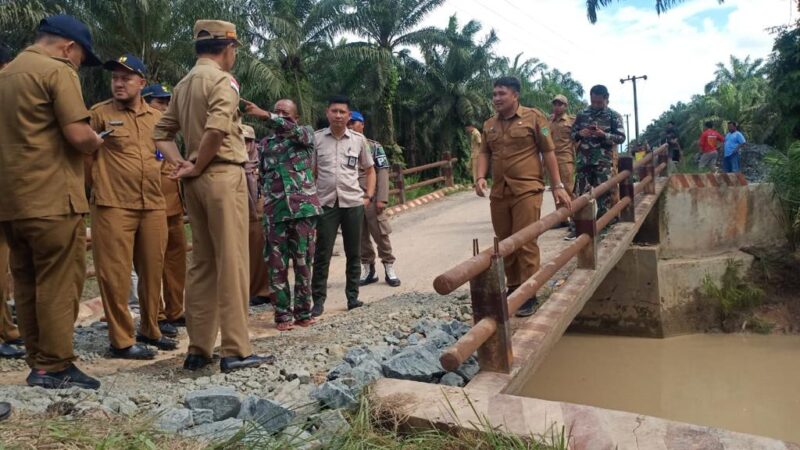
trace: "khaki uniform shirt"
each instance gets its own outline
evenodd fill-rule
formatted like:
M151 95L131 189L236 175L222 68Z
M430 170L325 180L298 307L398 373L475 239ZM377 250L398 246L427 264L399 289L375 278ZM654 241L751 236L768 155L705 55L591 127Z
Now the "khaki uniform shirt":
M554 151L554 145L550 135L548 118L537 109L520 106L514 116L509 119L502 119L497 115L484 122L483 140L481 153L489 155L491 161L493 183L490 198L503 198L506 188L515 196L542 191L544 187L541 153Z
M473 180L477 180L478 176L478 163L480 151L482 146L481 132L474 128L470 136L470 145L471 149L470 156L470 163L469 165L472 172Z
M215 62L206 58L199 58L190 72L175 86L168 109L156 126L153 138L158 141L173 140L180 129L184 137L187 159L195 162L203 134L208 129L217 129L225 134L221 147L213 161L243 164L248 160L241 125L241 114L238 108L239 100L238 82Z
M552 138L555 148L556 156L559 164L566 163L575 163L575 154L577 143L572 140L571 135L571 130L576 117L565 113L559 117L550 121L550 129Z
M111 99L92 106L90 123L95 132L114 130L104 139L104 143L96 154L92 167L92 188L91 203L100 206L140 210L165 210L165 199L161 189L161 162L156 159L155 148L152 138L153 129L161 116L160 112L141 100L138 110L133 110L117 104Z
M41 47L34 45L26 49L0 72L0 177L0 221L7 221L75 213L82 214L89 212L84 189L84 155L69 145L60 128L71 123L88 120L89 114L85 106L76 69L69 61L48 56Z
M164 196L166 205L166 215L169 217L184 213L180 192L179 182L176 180L170 179L169 176L174 168L174 165L170 164L167 160L161 161L161 190Z
M359 185L359 167L365 170L374 165L368 141L362 134L347 129L341 139L334 137L329 127L315 132L314 145L316 156L317 178L317 187L318 195L321 205L325 207L333 207L338 200L339 207L349 208L363 205L364 192Z

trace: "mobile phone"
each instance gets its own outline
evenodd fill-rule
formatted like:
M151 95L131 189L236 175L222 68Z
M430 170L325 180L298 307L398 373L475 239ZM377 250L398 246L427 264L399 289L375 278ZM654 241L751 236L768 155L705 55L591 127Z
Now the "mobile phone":
M105 130L99 133L99 137L103 139L108 136L114 133L114 129L107 129L109 130Z

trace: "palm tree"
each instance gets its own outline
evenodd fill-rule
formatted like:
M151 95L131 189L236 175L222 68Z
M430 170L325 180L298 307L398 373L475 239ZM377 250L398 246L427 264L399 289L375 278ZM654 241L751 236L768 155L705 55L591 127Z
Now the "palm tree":
M714 80L706 85L705 89L707 93L712 92L724 84L729 83L740 86L757 78L763 78L765 74L764 60L761 58L751 59L749 55L742 59L732 55L730 57L730 68L723 63L717 63Z
M491 79L488 69L492 57L492 47L499 41L493 30L480 42L475 42L476 35L481 31L481 23L472 20L459 29L456 16L452 16L443 34L446 39L444 44L430 43L423 46L422 51L425 63L423 79L426 94L420 98L415 109L420 122L423 126L429 148L442 149L452 149L467 148L459 143L463 134L462 129L467 124L482 121L492 113L488 93ZM440 155L429 155L439 159Z
M351 60L368 60L375 64L379 87L378 94L381 113L378 136L384 146L395 159L400 157L395 139L393 107L396 99L399 80L397 54L401 48L426 44L441 39L441 32L434 27L418 28L423 19L432 11L443 4L445 0L352 0L349 9L337 19L343 31L352 32L367 41L348 44L348 51L341 54Z
M593 24L597 22L597 11L610 5L616 0L586 0L587 10L587 14L589 21ZM685 0L655 0L655 5L656 11L659 15L665 12L669 9L683 2ZM724 2L724 0L717 0L720 4Z
M339 0L318 1L314 0L252 0L247 7L249 14L249 29L255 51L252 55L246 51L237 71L241 77L246 94L260 102L273 101L279 97L290 97L297 103L300 115L306 122L313 123L316 118L313 91L310 75L313 70L325 70L325 67L316 67L319 60L331 50L330 41L337 29L334 18L345 3Z

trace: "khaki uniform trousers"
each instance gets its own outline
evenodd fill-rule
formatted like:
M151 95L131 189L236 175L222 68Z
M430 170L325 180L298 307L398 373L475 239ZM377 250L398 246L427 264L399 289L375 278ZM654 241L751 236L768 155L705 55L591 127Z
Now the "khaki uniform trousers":
M513 195L507 186L502 198L490 198L490 207L492 223L496 236L501 240L506 238L540 219L542 199L542 192L533 192L519 196ZM507 286L514 287L520 285L536 272L540 266L540 252L537 241L535 240L523 246L514 253L503 259L504 263Z
M391 231L391 227L385 214L378 215L376 202L371 202L369 206L365 208L361 237L361 262L364 264L374 264L376 256L370 237L375 241L378 251L378 255L383 263L394 263L396 259L393 255L391 243L389 237Z
M17 326L13 323L11 310L7 302L9 298L10 289L9 258L9 249L5 239L5 234L0 229L0 324L0 342L4 342L13 341L19 338L20 336Z
M86 230L82 214L70 214L1 222L0 227L5 234L10 248L10 263L14 284L14 291L19 328L25 342L27 363L31 368L54 372L66 369L76 358L73 349L73 332L86 273L85 259L86 243Z
M160 305L158 320L174 321L182 317L184 313L184 295L186 276L186 239L184 229L183 213L167 216L167 241L165 253L162 279L163 287L163 301Z
M192 226L193 257L188 270L188 280L185 299L187 331L190 339L188 353L211 357L217 335L221 331L221 357L233 356L246 357L252 354L249 338L247 318L249 304L248 194L244 168L233 164L211 163L201 176L184 181L185 199Z
M249 255L250 285L249 292L250 296L269 297L272 292L269 286L269 276L268 269L264 255L265 243L264 227L261 221L263 214L263 202L261 198L256 201L256 214L251 216L249 222Z
M559 173L561 181L565 187L565 189L570 197L573 197L574 190L575 184L575 166L574 162L559 162L558 165L559 169Z
M131 260L138 276L138 292L141 317L140 334L150 339L159 339L161 335L157 322L161 295L161 283L167 235L165 210L139 210L92 205L92 248L98 284L109 329L109 338L113 348L122 349L135 345L135 325L128 307L128 300L131 287Z

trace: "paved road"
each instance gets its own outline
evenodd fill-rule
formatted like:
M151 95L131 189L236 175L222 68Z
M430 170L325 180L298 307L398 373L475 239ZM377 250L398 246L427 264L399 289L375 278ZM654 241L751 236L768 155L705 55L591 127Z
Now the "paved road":
M482 249L490 245L494 236L490 220L488 198L479 198L471 191L451 195L398 216L391 221L393 231L391 238L397 260L396 270L403 283L399 288L391 288L383 280L383 267L377 264L380 277L380 282L361 288L360 299L367 302L379 300L395 293L412 291L421 292L433 292L432 282L437 275L472 255L472 239L478 238ZM345 259L342 247L337 243L338 255L332 259L328 285L329 289L326 311L344 311L346 303L344 292L344 271ZM540 240L543 254L543 260L565 243L561 238L565 233L562 229L547 232ZM548 191L544 196L542 215L547 214L554 210L552 195Z

